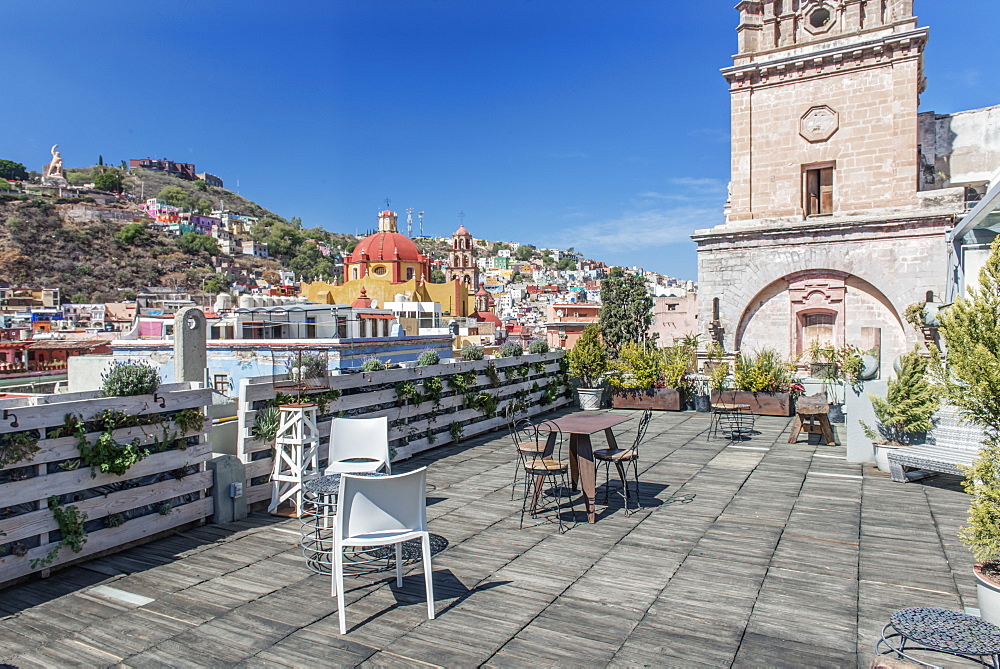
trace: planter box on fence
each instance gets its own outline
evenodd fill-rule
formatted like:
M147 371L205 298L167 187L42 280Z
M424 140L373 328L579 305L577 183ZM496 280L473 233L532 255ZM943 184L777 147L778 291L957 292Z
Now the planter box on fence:
M565 387L559 384L559 391L554 397L549 387L562 379L560 361L564 354L562 351L477 361L460 361L420 367L328 376L328 389L303 394L302 401L309 401L309 395L321 395L334 391L341 395L331 400L319 419L321 461L327 459L331 419L338 416L371 418L384 416L388 417L390 444L397 449L396 462L426 450L453 442L451 425L460 426L462 441L507 425L503 412L512 402L523 403L522 415L534 416L572 403L575 399L564 394ZM248 505L271 498L269 478L272 469L271 444L255 440L251 434L258 410L280 390L284 378L268 376L242 380L239 389L239 403L237 455L247 466L246 496ZM431 378L442 378L443 388L438 405L425 395L422 402L401 401L396 384L413 383L416 387ZM466 393L491 395L496 401L496 412L490 417L477 408L467 406ZM449 386L448 378L471 374L472 380L464 393ZM489 374L491 363L495 371Z
M683 409L682 395L678 390L669 388L643 389L612 388L611 393L612 407L618 409L650 409L666 411L679 411Z
M711 400L713 404L723 403L728 404L748 404L752 413L756 415L781 416L791 416L794 408L794 402L789 393L756 393L748 391L730 391L716 391L712 393Z
M206 436L212 424L207 418L200 431L183 432L171 418L180 409L200 409L211 402L211 391L193 383L163 384L156 395L104 398L88 392L0 400L0 410L4 410L0 433L28 432L39 437L35 455L0 467L0 534L0 575L0 585L111 550L206 518L213 513L212 498L206 494L212 486L212 475L204 465L213 456ZM110 433L119 444L137 440L152 453L129 468L122 476L102 472L81 464L77 437L54 434L71 415L88 423L105 410L140 416L163 417L154 423L116 429ZM32 567L32 561L44 559L57 544L59 527L46 501L55 495L64 509L75 505L79 514L85 514L86 540L79 553L64 545L51 563ZM85 437L92 445L104 432L88 431Z

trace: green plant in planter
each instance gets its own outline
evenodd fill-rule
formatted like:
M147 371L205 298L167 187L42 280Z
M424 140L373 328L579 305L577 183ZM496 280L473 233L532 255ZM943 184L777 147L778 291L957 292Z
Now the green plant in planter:
M416 384L412 381L400 381L395 386L395 390L398 404L402 406L408 403L417 405L423 402L424 396L417 391Z
M256 421L254 425L251 429L251 436L258 441L265 443L273 443L275 439L280 423L280 411L276 405L268 405L257 412Z
M32 457L39 451L38 440L30 430L17 432L0 434L0 467L10 465Z
M452 422L449 426L449 432L452 442L457 444L462 440L464 433L464 428L460 423L456 422Z
M535 339L530 342L528 350L530 354L541 354L549 352L550 348L546 340L542 339Z
M611 363L612 374L609 379L611 385L616 388L635 389L647 389L655 387L660 380L661 366L661 357L659 351L650 345L636 342L626 342L620 346L618 359Z
M206 418L204 413L199 409L195 408L189 408L177 412L172 419L181 431L182 434L193 432L201 431L203 427Z
M708 384L710 392L719 392L728 389L730 373L730 364L727 362L717 362L713 367L709 375Z
M147 363L140 361L127 361L115 361L106 373L102 374L102 383L101 394L106 397L143 395L156 393L160 383L158 371Z
M607 372L609 363L606 349L600 339L600 326L596 324L589 324L585 328L581 336L568 354L568 361L570 373L578 379L582 388L598 388L602 378Z
M497 388L501 382L500 374L495 363L491 360L486 367L486 374L489 379L492 386Z
M429 377L424 382L424 387L425 395L432 400L434 409L436 410L440 408L444 383L441 377Z
M47 507L52 513L62 537L57 545L52 548L44 558L31 559L31 568L36 569L50 565L55 559L63 547L68 547L74 552L79 553L82 549L87 540L87 533L83 526L88 516L80 512L77 506L61 506L58 496L50 496L47 500Z
M360 368L362 372L368 372L381 371L386 369L386 362L384 362L380 359L376 357L368 357L363 362Z
M440 356L436 351L430 350L426 350L419 355L416 362L418 366L426 366L435 365L440 363Z
M524 351L523 346L519 342L512 340L508 340L500 347L499 352L500 357L517 357L523 355Z
M932 416L940 407L940 401L927 376L928 362L914 350L901 357L900 370L895 379L889 381L886 397L882 398L869 392L869 396L878 423L877 431L863 421L859 421L867 438L875 442L885 441L894 446L913 443L916 437L933 429Z
M466 344L461 350L461 356L464 361L471 361L482 360L484 357L484 351L482 347L472 344Z
M792 387L796 382L793 372L796 366L795 362L783 360L775 350L766 348L756 352L745 354L741 353L736 355L733 372L736 389L740 391L776 393L792 392Z
M934 360L932 371L936 385L949 405L956 407L964 418L980 426L986 435L985 445L970 468L965 471L964 488L971 497L969 520L959 536L970 547L977 561L996 563L1000 557L1000 326L1000 242L1000 237L993 242L990 255L979 274L979 287L968 291L968 297L957 297L954 303L940 315L940 332L947 351L947 365L943 364L938 351L933 348Z
M460 394L466 393L468 389L476 384L476 374L472 370L461 374L454 374L448 377L448 386Z
M106 410L92 419L102 427L102 431L92 445L87 437L86 427L81 423L76 434L78 441L77 446L82 464L90 467L92 478L96 477L96 471L122 476L135 464L149 456L151 451L140 446L141 440L137 437L126 443L118 443L114 437L114 431L122 422L118 412Z
M683 345L660 349L660 380L659 384L666 388L670 388L680 391L684 399L694 394L694 382L692 376L688 373L691 366L691 361L696 349Z

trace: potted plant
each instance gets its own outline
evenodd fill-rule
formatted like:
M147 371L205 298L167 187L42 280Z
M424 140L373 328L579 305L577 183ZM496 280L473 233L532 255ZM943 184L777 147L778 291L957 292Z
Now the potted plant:
M736 355L732 368L734 389L728 390L719 389L712 392L712 403L728 403L749 405L752 413L759 415L788 416L792 415L795 397L802 393L804 387L798 383L793 373L797 363L783 360L774 349L764 349L751 353L740 353ZM728 379L722 378L721 384L726 384Z
M895 379L889 381L886 397L881 398L869 392L869 396L878 423L877 431L863 421L859 421L867 438L873 441L876 464L881 471L889 473L888 452L911 444L921 442L924 436L933 426L931 419L940 406L938 396L927 377L927 361L914 350L902 356L900 362L900 369Z
M972 467L965 472L964 488L971 497L969 519L959 536L971 549L976 560L977 595L982 619L1000 625L1000 339L997 335L997 325L1000 321L1000 239L993 242L990 256L979 274L979 288L969 290L967 299L960 297L946 310L939 312L940 332L947 350L947 366L937 360L932 369L938 388L949 405L955 407L968 420L982 427L986 435L984 445ZM937 347L931 351L937 359Z
M684 407L687 396L691 393L693 385L687 373L691 358L691 349L684 346L676 346L658 350L647 344L627 343L620 348L619 359L610 364L614 372L610 377L612 404L613 408L670 410L679 411Z
M603 391L601 384L602 379L608 368L608 359L606 350L600 339L600 329L598 324L594 323L586 326L581 336L568 355L571 374L578 380L577 394L581 408L585 410L596 410L600 408Z

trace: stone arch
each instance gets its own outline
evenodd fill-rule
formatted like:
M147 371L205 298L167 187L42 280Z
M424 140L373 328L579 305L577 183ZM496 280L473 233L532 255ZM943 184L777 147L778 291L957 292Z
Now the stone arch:
M832 345L841 346L847 343L861 345L861 327L880 327L882 348L888 354L894 356L906 350L906 336L899 312L890 298L873 283L855 275L837 270L813 269L791 273L770 282L750 299L740 311L734 334L735 349L768 347L777 349L782 355L793 356L803 353L808 344L803 337L804 317L817 314L829 314L834 316Z

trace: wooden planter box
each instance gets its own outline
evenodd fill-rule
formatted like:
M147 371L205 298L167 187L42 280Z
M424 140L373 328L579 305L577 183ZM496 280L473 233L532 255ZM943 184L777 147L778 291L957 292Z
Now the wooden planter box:
M613 388L611 393L612 407L618 409L650 409L666 411L680 411L683 407L682 395L678 390L666 388L654 389L635 389Z
M794 401L789 393L756 393L748 391L727 391L713 391L711 398L713 405L721 403L730 404L742 404L749 405L752 413L756 415L783 416L791 416L794 409Z
M57 542L58 525L47 505L47 498L57 495L65 506L75 506L86 517L87 540L79 554L64 546L48 569L84 559L208 517L213 513L213 503L208 491L212 486L212 474L204 465L213 456L206 436L212 425L207 418L201 431L182 432L168 415L182 409L201 408L211 403L211 391L193 383L163 384L156 395L102 398L95 391L0 400L0 409L7 410L7 420L0 425L0 432L34 431L39 437L39 450L32 457L0 467L0 533L0 582L0 586L30 574L47 572L46 568L31 566L31 560L45 557ZM115 440L123 443L138 438L141 445L153 450L165 427L178 440L167 450L155 452L133 466L122 476L96 471L93 477L90 467L79 465L77 437L53 437L50 429L62 426L68 413L89 420L105 409L136 415L165 415L158 424L119 428L112 432ZM102 432L89 432L86 437L92 444ZM11 425L13 415L19 425Z

